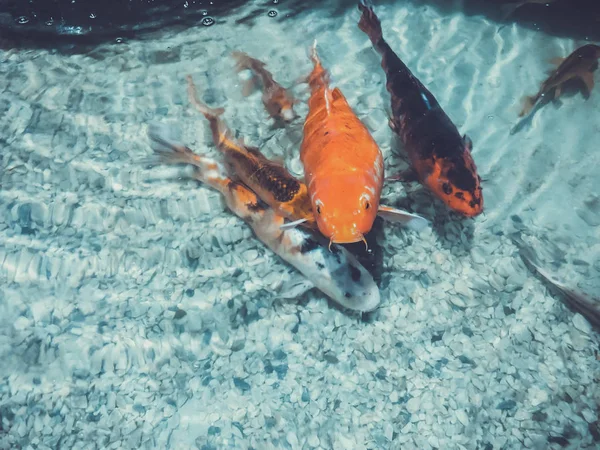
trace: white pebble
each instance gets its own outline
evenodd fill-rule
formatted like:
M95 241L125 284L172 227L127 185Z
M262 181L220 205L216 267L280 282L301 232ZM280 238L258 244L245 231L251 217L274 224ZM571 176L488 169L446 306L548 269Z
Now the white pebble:
M468 416L464 410L457 410L456 413L457 419L465 426L467 426L469 424L469 420Z
M582 410L581 413L583 417L588 423L592 423L598 420L598 417L596 413L595 414L592 410L585 408L587 409Z
M21 316L15 320L14 325L15 330L20 331L21 331L29 327L31 322L29 319L23 316Z
M587 320L581 315L581 314L577 313L573 316L572 322L573 320L573 325L579 330L587 334L591 333L591 326Z
M457 294L459 294L463 295L468 298L472 298L473 296L472 292L463 279L457 279L454 285L454 288Z
M545 391L534 386L530 388L528 392L529 396L532 406L536 407L537 406L548 401L548 393Z
M414 397L410 399L409 399L406 404L406 409L412 414L413 414L419 411L421 402L419 397Z
M293 447L291 448L297 448L298 446L298 441L297 437L295 433L290 431L290 432L287 433L286 438L287 442Z

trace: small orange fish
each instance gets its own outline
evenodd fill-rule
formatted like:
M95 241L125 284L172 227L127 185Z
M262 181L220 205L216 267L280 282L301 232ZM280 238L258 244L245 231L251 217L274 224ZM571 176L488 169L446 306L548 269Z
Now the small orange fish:
M262 101L269 115L277 120L281 120L285 122L290 122L297 117L294 111L293 106L296 101L290 93L278 83L274 79L271 73L265 67L265 63L249 56L245 53L236 51L231 54L236 61L236 70L239 72L245 70L250 70L254 75L245 84L243 90L243 95L247 96L254 87L258 78L262 84L263 92Z
M523 107L519 115L521 117L529 113L538 102L545 96L553 92L553 99L558 98L562 91L562 87L567 81L578 78L584 82L588 96L594 87L593 69L600 57L600 46L593 44L586 44L572 52L567 58L555 58L551 61L558 66L542 84L538 92L533 96L529 96L525 97Z
M268 159L255 147L246 146L241 142L236 142L233 138L225 123L220 117L225 112L223 108L214 109L210 108L198 100L195 86L191 76L187 75L188 93L191 102L205 117L209 121L214 143L223 155L230 176L236 177L258 195L260 199L286 218L293 221L299 221L305 226L315 228L315 221L306 186L291 175L284 166Z
M379 205L384 175L383 157L377 144L364 124L358 119L339 88L329 89L329 73L324 69L317 55L315 41L311 53L314 68L308 79L311 95L308 103L309 111L305 120L303 140L301 145L300 158L304 166L305 180L319 231L333 243L352 243L365 240L364 235L369 232L378 213L388 220L406 223L415 228L421 228L425 219L415 215Z

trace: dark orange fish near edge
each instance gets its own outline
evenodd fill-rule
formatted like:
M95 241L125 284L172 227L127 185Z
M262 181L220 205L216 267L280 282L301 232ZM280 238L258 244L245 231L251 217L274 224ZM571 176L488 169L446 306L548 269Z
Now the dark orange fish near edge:
M532 96L525 96L523 103L523 107L519 115L521 117L529 113L538 102L545 96L553 92L553 99L557 99L561 94L563 84L571 79L580 78L584 83L589 96L594 86L593 69L600 57L600 46L593 44L586 44L573 51L570 55L565 58L555 58L551 61L558 65L558 66L542 84L540 88L536 94Z
M392 111L391 127L400 136L410 160L412 168L420 182L427 187L451 209L468 217L478 216L483 210L483 199L481 183L472 155L472 142L468 136L461 136L456 127L433 96L393 51L383 37L380 21L374 12L370 1L361 0L358 6L362 14L358 25L361 30L367 34L375 48L382 57L382 65L387 77L386 88L391 95Z

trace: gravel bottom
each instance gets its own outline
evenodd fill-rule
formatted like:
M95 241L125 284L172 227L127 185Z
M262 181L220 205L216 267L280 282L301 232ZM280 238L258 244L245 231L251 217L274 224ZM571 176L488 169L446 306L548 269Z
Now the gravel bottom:
M278 81L287 86L310 69L306 50L316 36L324 64L382 148L389 175L402 167L385 114L388 100L378 59L357 27L358 13L352 8L333 18L310 10L288 20L266 16L234 26L235 17L207 28L163 32L150 40L110 44L78 56L38 50L0 50L0 334L0 448L138 449L305 448L342 449L590 449L598 447L599 337L584 318L567 310L523 264L512 238L518 235L540 254L540 261L560 278L593 294L600 292L600 213L597 182L600 95L565 97L562 106L547 105L534 116L531 126L514 135L508 134L517 117L519 97L534 92L544 78L547 58L570 53L577 43L513 27L500 30L482 17L465 17L422 6L398 3L377 7L388 40L475 144L474 157L484 182L486 212L475 220L459 222L419 187L392 183L384 189L384 201L428 217L434 226L418 234L386 223L378 239L381 259L378 276L383 305L374 312L363 316L342 311L313 289L295 300L286 298L299 276L255 239L248 226L227 211L217 193L182 178L177 169L148 169L138 162L149 155L146 127L151 120L179 126L184 141L197 151L216 157L205 122L187 103L184 76L191 73L208 104L225 107L228 125L270 156L281 156L284 148L296 152L301 123L292 131L271 128L257 93L244 99L229 53L239 49L265 60ZM293 90L303 102L307 91L300 85Z

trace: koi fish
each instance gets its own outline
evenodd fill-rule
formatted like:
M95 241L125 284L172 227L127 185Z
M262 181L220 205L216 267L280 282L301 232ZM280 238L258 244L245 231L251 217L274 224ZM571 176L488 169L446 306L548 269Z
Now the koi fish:
M358 6L362 14L358 26L363 32L367 34L376 50L382 55L382 65L387 77L386 88L391 95L392 117L389 125L400 137L404 145L412 166L412 176L427 187L451 209L468 217L473 217L483 212L483 201L482 190L474 161L471 154L472 148L472 141L467 135L461 136L456 127L433 96L393 51L383 37L380 21L374 12L370 1L361 0ZM403 177L393 177L398 180Z
M554 279L549 273L533 262L535 258L533 252L530 248L521 246L519 251L520 255L528 269L537 274L558 294L565 305L573 311L579 313L588 320L588 321L596 330L600 332L600 299L595 299L590 297L582 292L577 291Z
M538 92L533 96L525 96L523 103L523 108L518 116L521 117L529 113L538 102L547 95L553 92L552 99L557 99L561 94L563 85L570 80L578 78L584 82L587 91L587 95L590 95L594 85L593 71L600 56L600 46L593 44L586 44L572 52L567 58L555 58L551 61L558 66L542 84Z
M258 196L244 185L227 177L216 161L199 155L184 145L175 141L167 127L151 126L148 133L160 162L167 164L187 164L195 167L194 178L199 181L215 189L222 194L229 209L248 224L261 242L304 275L313 285L337 303L351 310L366 312L374 310L380 304L380 294L378 288L369 272L345 249L339 246L332 246L330 251L314 234L300 228L282 230L280 226L284 223L285 217L263 203Z
M358 119L339 88L329 89L329 73L323 67L317 54L315 42L310 53L314 67L307 80L311 91L308 104L309 110L304 124L303 139L300 151L300 159L304 167L306 183L317 225L322 234L335 243L347 244L362 241L366 243L364 235L370 231L378 213L384 219L405 224L414 229L420 229L428 222L422 217L384 206L379 205L384 173L383 159L380 149L364 124Z
M306 186L291 175L283 165L267 159L258 148L244 145L243 142L237 142L232 138L232 134L220 116L225 112L223 108L213 109L200 102L192 78L188 74L188 94L191 102L205 117L209 121L214 144L223 155L229 175L237 178L245 184L265 202L279 213L296 224L299 219L304 226L315 228L315 221Z
M274 80L273 76L265 67L265 63L249 56L245 53L237 51L231 54L236 61L236 69L238 73L244 70L250 70L253 75L245 84L243 88L243 95L247 97L259 79L263 89L262 101L269 115L277 120L281 120L285 122L290 122L297 117L294 111L293 106L296 101L290 93L278 83Z

